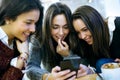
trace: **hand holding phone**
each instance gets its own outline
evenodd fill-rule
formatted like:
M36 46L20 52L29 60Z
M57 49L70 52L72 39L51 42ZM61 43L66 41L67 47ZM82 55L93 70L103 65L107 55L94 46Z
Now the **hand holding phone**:
M87 64L86 59L80 57L76 55L73 55L69 57L65 57L63 61L60 62L61 71L62 70L70 69L71 71L75 71L79 69L80 68L80 64L82 64L86 66L88 66L88 62Z

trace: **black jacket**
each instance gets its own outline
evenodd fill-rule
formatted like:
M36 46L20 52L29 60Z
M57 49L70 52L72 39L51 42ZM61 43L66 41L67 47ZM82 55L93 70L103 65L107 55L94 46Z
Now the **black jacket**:
M115 24L115 31L113 33L113 37L112 42L110 46L110 52L111 58L115 58L113 59L118 58L120 58L120 17L116 17L115 22L114 20Z

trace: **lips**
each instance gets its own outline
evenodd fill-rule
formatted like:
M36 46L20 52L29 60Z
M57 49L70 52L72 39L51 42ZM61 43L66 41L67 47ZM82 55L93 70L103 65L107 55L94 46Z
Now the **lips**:
M91 45L93 43L92 40L92 36L90 36L84 39L87 43Z
M85 41L89 43L91 41L91 37L84 39Z
M23 33L26 38L31 34L27 32L25 33L26 32Z
M62 42L64 39L64 37L58 37L58 40L59 38Z
M91 40L89 39L84 40L87 42L88 42Z

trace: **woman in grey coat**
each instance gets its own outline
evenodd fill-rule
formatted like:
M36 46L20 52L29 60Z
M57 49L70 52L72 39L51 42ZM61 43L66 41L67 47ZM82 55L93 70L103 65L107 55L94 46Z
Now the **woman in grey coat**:
M34 36L32 40L33 40L31 46L30 51L31 49L30 54L31 54L28 61L27 67L28 73L27 71L27 76L32 80L43 80L48 77L46 76L52 76L48 74L46 74L51 72L53 75L54 73L53 78L58 79L65 79L73 75L75 75L76 72L75 71L71 72L68 70L62 71L58 73L52 72L53 67L56 72L60 71L60 67L54 67L58 65L60 65L60 61L64 60L63 59L63 57L68 56L71 51L69 50L76 45L74 44L76 43L71 43L72 41L70 40L75 39L73 35L72 34L71 11L65 4L60 3L56 3L52 5L51 5L47 11L45 15L43 29L42 27L42 38L40 38L41 36ZM42 64L44 68L43 70L40 64ZM75 76L73 76L72 79L75 79ZM65 75L64 77L62 76ZM61 74L62 73L64 74Z
M52 80L57 79L62 80L69 79L74 80L76 77L76 72L77 71L64 70L61 71L60 64L64 57L68 57L72 55L74 51L75 46L77 41L76 37L74 34L74 30L72 24L71 10L65 4L59 3L54 3L56 4L52 4L48 9L45 15L44 22L44 24L42 28L42 34L42 38L40 38L41 36L34 36L34 39L32 39L33 41L30 53L31 54L28 61L27 67L28 73L27 71L27 76L32 80ZM79 72L78 70L79 75L77 75L77 77L79 77L83 76L89 73L90 71L91 70L87 67L83 65L81 65L80 68ZM43 65L44 69L42 69L41 64Z

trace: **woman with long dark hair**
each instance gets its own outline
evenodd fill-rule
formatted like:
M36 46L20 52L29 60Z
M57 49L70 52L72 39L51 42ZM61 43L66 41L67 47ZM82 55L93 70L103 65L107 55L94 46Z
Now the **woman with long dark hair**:
M25 64L29 55L28 52L28 38L29 38L31 34L36 33L37 35L37 29L40 29L42 21L43 13L43 7L41 6L41 2L38 0L22 0L24 1L18 0L3 0L1 1L0 10L0 80L22 80L23 75L22 71L25 67ZM16 57L17 57L16 65L11 64L11 60Z
M90 69L83 65L78 68L78 73L80 73L80 75L78 76L76 76L76 71L72 71L72 73L69 69L67 70L61 70L60 63L63 59L67 57L72 56L75 54L79 54L78 53L74 53L74 51L76 44L76 37L74 33L74 30L72 24L72 15L71 11L67 5L58 2L53 4L47 9L44 19L42 31L42 41L40 38L36 39L32 39L34 40L32 44L30 53L31 53L29 60L28 59L27 70L28 70L27 75L30 79L35 80L40 80L38 79L44 80L48 79L49 80L59 79L60 80L70 79L73 80L77 77L80 77L87 74L90 70ZM44 70L40 65L42 64L44 66ZM65 65L67 65L66 63Z
M78 52L80 52L78 48L79 48L79 46L81 46L80 48L82 48L82 52L81 52L80 56L86 58L89 64L92 66L97 68L98 72L100 72L100 68L103 63L110 62L114 62L114 60L113 59L118 58L120 58L120 57L119 53L118 48L114 48L117 47L119 47L120 43L118 39L119 31L119 25L118 21L120 20L117 20L118 27L116 26L115 32L114 32L112 37L114 38L111 38L111 34L109 32L110 28L109 27L103 19L102 17L97 10L89 6L85 5L83 6L82 6L76 9L76 10L73 14L73 24L76 32L78 36L79 42L78 46L77 51ZM101 59L101 61L97 61L100 59ZM119 59L115 60L118 61L118 60ZM111 39L111 44L110 42ZM117 53L117 57L116 55ZM110 58L114 58L112 59Z

